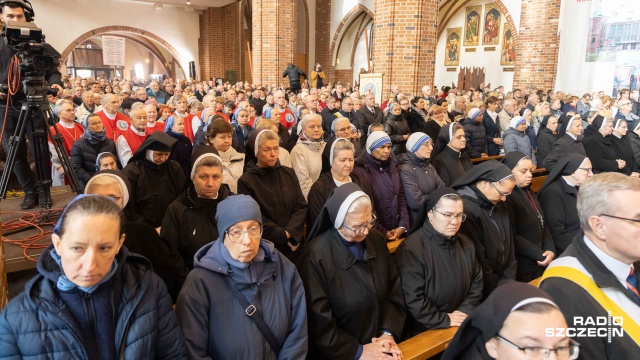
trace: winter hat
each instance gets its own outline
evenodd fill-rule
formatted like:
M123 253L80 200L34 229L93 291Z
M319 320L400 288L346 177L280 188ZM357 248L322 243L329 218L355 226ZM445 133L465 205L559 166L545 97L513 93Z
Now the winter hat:
M233 225L241 221L254 220L261 224L262 224L262 215L260 211L260 207L256 201L251 196L245 195L234 195L226 198L217 205L216 218L220 238L224 238L224 232L228 230Z
M385 144L390 144L391 140L389 136L386 132L382 131L378 131L371 133L367 139L366 144L366 151L370 154L376 149L381 146Z
M427 134L420 132L415 132L409 137L407 141L406 146L408 150L414 153L418 151L421 146L426 142L432 140Z

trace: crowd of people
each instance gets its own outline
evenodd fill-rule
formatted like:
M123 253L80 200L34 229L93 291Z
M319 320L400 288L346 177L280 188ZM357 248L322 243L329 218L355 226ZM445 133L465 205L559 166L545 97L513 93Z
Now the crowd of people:
M38 276L4 309L0 318L0 357L57 355L90 358L168 358L275 359L339 359L402 358L398 342L430 329L461 327L443 358L516 358L517 353L540 356L554 352L557 358L604 358L626 358L638 350L638 339L631 336L612 340L593 338L570 339L566 334L545 336L544 327L568 328L575 317L607 314L599 290L632 319L622 327L632 333L640 305L634 263L640 260L636 244L638 215L628 205L640 196L640 109L637 91L621 90L615 99L598 92L577 97L562 92L491 89L483 86L465 91L424 86L421 94L407 96L396 86L381 105L371 93L361 95L357 86L327 83L319 65L315 67L311 89L306 81L298 86L215 83L211 81L136 81L61 77L61 86L48 92L58 131L84 193L69 203L58 223L52 243L38 259ZM55 186L70 182L52 148L52 173ZM531 190L532 171L539 167L550 172L537 194ZM38 191L25 191L23 210L38 205ZM404 239L393 256L386 242ZM525 283L543 276L541 290ZM30 333L41 332L48 341L38 341Z

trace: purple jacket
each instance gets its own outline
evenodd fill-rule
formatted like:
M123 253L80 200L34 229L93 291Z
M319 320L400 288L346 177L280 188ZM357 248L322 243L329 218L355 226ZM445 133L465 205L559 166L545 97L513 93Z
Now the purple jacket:
M353 173L360 177L369 181L374 192L375 199L372 199L375 211L378 218L376 228L384 234L388 231L400 227L404 227L407 231L410 229L407 205L399 172L396 166L396 160L393 154L387 161L383 163L373 157L367 152L363 152L360 158L356 159L356 165L354 168Z

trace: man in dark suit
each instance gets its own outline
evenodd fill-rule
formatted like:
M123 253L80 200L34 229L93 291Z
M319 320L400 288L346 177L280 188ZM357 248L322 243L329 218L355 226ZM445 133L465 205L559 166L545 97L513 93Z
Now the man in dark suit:
M359 128L362 134L362 136L360 140L362 148L364 148L366 143L367 137L368 129L371 124L377 123L382 124L383 122L383 114L380 108L375 106L375 97L371 94L367 94L365 97L365 105L361 109L356 112L356 116L358 119Z

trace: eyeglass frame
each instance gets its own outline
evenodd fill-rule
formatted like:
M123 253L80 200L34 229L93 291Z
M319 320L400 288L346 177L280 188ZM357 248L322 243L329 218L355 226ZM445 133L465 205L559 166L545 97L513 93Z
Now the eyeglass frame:
M557 359L558 355L557 350L566 346L562 346L557 348L533 347L535 346L522 347L505 338L501 335L497 333L496 337L503 340L514 347L523 352L526 357L526 349L541 349L547 351L546 355L544 355L543 359L548 359L552 351L554 352ZM578 358L580 351L580 344L570 338L570 344L565 347L569 348L569 359L574 360ZM575 357L571 357L571 347L575 347L577 349Z
M506 193L506 194L501 191L495 186L493 182L489 182L492 187L502 196L500 197L506 197L510 195L511 195L512 192Z
M245 234L251 239L252 237L249 233L250 229L246 229L248 230L241 230L240 229L241 233L237 238L234 238L229 232L229 230L224 231L224 232L232 242L238 242L243 239ZM260 234L256 237L261 237L263 233L264 229L263 225L259 225L260 230Z
M356 228L355 229L350 227L345 224L342 224L342 227L344 227L349 230L352 231L357 234L360 233L364 232L364 229L370 230L375 224L377 220L377 216L371 212L372 218L367 224L360 226Z
M448 218L449 222L450 221L454 219L460 219L460 222L464 222L466 220L467 216L467 214L466 213L454 214L446 214L437 210L434 207L432 210Z
M597 216L602 216L617 219L632 222L638 224L640 223L640 219L633 219L616 216L607 214L600 214Z

